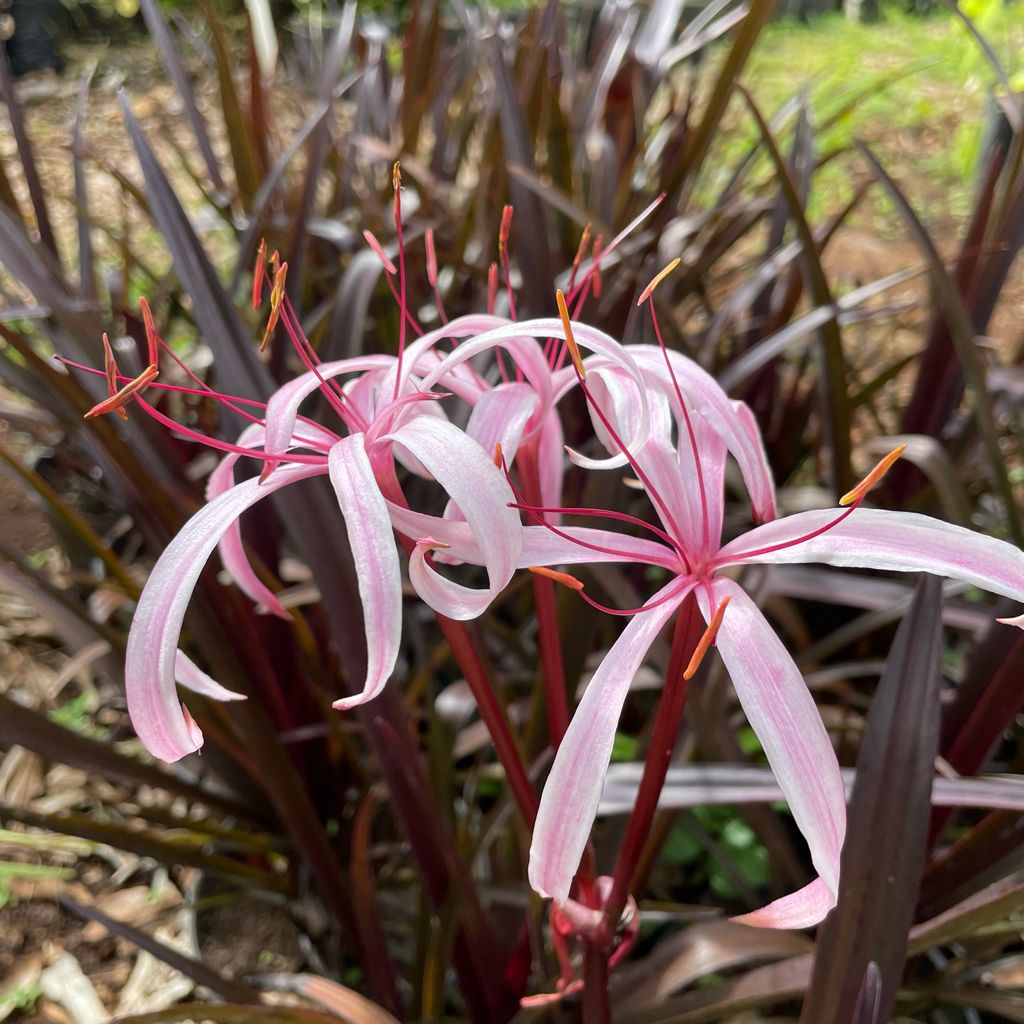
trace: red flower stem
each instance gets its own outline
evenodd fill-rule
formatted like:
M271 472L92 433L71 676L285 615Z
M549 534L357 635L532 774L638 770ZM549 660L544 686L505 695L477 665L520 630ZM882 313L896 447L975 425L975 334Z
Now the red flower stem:
M495 687L465 624L435 612L436 617L453 655L469 686L495 748L496 755L504 770L514 799L525 823L532 829L536 817L539 800L512 732L505 710L498 699ZM397 504L409 507L400 486L392 471L389 479L383 475L378 475L378 482L386 498ZM399 540L408 555L416 546L411 539L399 534Z
M545 693L549 737L552 748L556 751L569 724L569 714L563 656L557 613L554 581L531 573L538 628L538 638L543 682ZM518 458L522 487L528 502L540 504L541 500L536 440L520 448Z
M634 875L658 809L658 802L671 761L688 693L689 683L683 679L683 674L705 630L705 625L692 593L683 603L677 616L665 681L654 719L653 727L646 754L644 769L633 811L630 817L615 868L613 886L608 902L605 927L613 935L629 896Z
M527 772L504 709L499 701L482 659L464 623L434 613L455 659L472 692L482 719L486 725L498 758L504 769L511 791L524 822L532 829L538 809L538 796Z
M582 1024L610 1024L611 1018L608 984L609 980L609 948L593 945L587 945L584 952L582 1003Z

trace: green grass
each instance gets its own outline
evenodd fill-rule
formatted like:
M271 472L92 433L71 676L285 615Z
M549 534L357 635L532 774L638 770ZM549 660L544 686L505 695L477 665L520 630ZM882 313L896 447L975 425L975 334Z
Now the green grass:
M996 83L995 73L961 23L945 12L922 19L889 7L881 23L853 24L837 14L821 16L805 24L786 20L768 26L742 79L769 117L803 89L810 100L813 124L819 128L841 113L836 122L821 131L816 143L819 156L860 138L872 146L928 220L939 227L952 226L967 214L990 92ZM1002 61L1015 86L1024 87L1024 5L1006 7L991 0L975 1L969 9ZM827 165L816 177L811 214L827 214L850 198L860 165L855 157L843 157ZM736 155L754 140L754 128L737 101L731 113L738 121L722 156ZM876 201L873 215L887 217L886 205Z

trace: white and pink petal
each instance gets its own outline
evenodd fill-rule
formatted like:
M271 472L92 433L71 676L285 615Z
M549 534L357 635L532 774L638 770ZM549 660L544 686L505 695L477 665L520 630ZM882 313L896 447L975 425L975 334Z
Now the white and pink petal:
M726 597L729 601L717 634L717 649L727 669L742 708L763 749L798 826L809 847L813 864L820 878L804 888L740 919L746 923L763 927L802 928L818 923L837 902L841 852L846 830L846 796L837 758L813 698L784 644L745 591L733 581L719 577L696 590L698 603L707 622Z

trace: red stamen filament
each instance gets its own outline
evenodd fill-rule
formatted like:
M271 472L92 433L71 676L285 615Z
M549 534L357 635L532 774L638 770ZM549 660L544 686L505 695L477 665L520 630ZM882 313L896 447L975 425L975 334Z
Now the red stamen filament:
M258 448L247 448L214 438L179 423L161 412L141 397L136 397L136 401L142 409L160 424L188 439L220 451L265 461L279 463L284 461L309 465L326 465L327 459L325 454L268 453Z
M448 319L443 305L438 282L438 268L434 238L433 228L426 228L424 237L426 252L427 276L432 289L436 309L442 323L447 325Z
M626 523L651 532L678 553L678 547L669 534L652 524L638 517L618 511L584 507L545 507L516 502L509 506L533 514L555 514L585 516L608 519Z
M648 303L656 337L664 358L684 419L691 446L701 503L702 529L702 549L707 552L710 543L708 506L706 489L694 431L688 410L672 366L668 351L665 345L652 301ZM653 282L656 284L665 271Z
M392 172L392 180L394 191L394 201L393 210L396 229L399 262L400 316L397 369L394 391L392 398L397 399L402 379L402 369L406 336L406 312L407 308L406 293L407 284L405 268L404 245L401 211L401 183L400 164L396 160Z
M533 520L560 538L587 550L610 555L625 561L637 561L635 553L600 545L573 536L546 520L544 513L551 510L539 509L535 511L533 506L526 501L512 479L503 456L501 467L516 500L511 506L525 512Z
M863 499L859 499L856 503L845 509L832 521L800 537L751 551L730 554L727 559L713 559L710 565L710 571L714 571L719 567L800 545L832 530L841 523L858 508Z
M581 367L574 361L574 367L579 384L590 406L596 413L609 435L626 458L632 469L643 483L648 495L658 508L670 530L675 536L681 538L682 534L677 523L664 499L660 496L645 472L628 449L604 412L594 398L581 373ZM693 570L681 541L672 543L689 574ZM560 302L560 313L564 308L564 296ZM571 329L566 329L567 340L571 334Z
M594 608L604 613L616 616L630 616L643 612L652 610L670 602L677 600L681 591L689 587L692 582L688 579L684 578L679 580L678 584L660 598L637 607L628 609L618 609L607 606L589 597L585 590L579 590L580 597Z

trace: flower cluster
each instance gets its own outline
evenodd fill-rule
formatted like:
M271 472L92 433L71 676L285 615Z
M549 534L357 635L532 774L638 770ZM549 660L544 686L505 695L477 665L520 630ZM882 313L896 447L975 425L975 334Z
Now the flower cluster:
M147 400L164 346L144 308L152 354L144 376L124 383L111 356L106 369L112 396L94 412L119 411L131 400L172 428L225 453L208 482L207 501L161 555L138 604L126 654L128 708L140 739L155 756L170 762L200 748L202 733L177 696L176 683L222 700L235 697L199 670L177 649L185 611L200 573L215 548L237 587L270 614L289 615L248 562L238 526L242 512L288 485L320 474L329 477L344 521L362 603L368 667L361 691L336 703L343 710L375 698L393 674L401 647L403 574L426 605L448 619L468 620L482 613L521 569L567 584L598 609L630 619L594 674L558 748L536 817L529 870L532 887L569 908L572 885L590 835L620 714L631 683L657 636L691 595L708 626L684 674L688 679L714 644L808 845L818 877L803 889L741 919L755 926L808 927L835 905L845 824L844 787L830 739L792 657L738 580L738 569L753 564L807 562L944 575L1024 601L1024 553L1000 541L922 516L862 507L866 494L900 453L892 453L834 508L778 518L773 483L755 418L695 362L664 347L650 294L662 275L639 297L649 308L656 345L624 345L578 318L599 280L600 263L623 237L589 251L586 238L558 301L560 317L516 321L507 257L511 209L502 222L499 265L492 266L489 313L447 320L441 304L432 236L427 232L427 268L442 326L424 333L408 307L396 170L397 266L372 235L367 238L384 265L401 317L397 353L320 363L284 293L286 266L274 257L269 333L280 323L307 369L260 404L216 395L250 422L234 444L200 436L172 421ZM654 514L646 519L610 509L562 508L562 478L569 463L594 471L621 470L647 495ZM637 608L610 608L595 601L565 567L599 562L638 563L656 568L665 582ZM731 455L743 479L756 526L738 538L722 539L726 463ZM559 403L581 390L593 421L594 444L582 451L564 447ZM437 483L448 501L440 514L410 508L403 483L415 477ZM478 588L455 582L437 566L479 566ZM332 409L331 426L302 414L304 403L318 394ZM494 315L499 270L504 270L509 316ZM258 460L260 476L236 482L239 459ZM261 302L264 260L262 251L253 302ZM213 395L195 376L191 392Z

